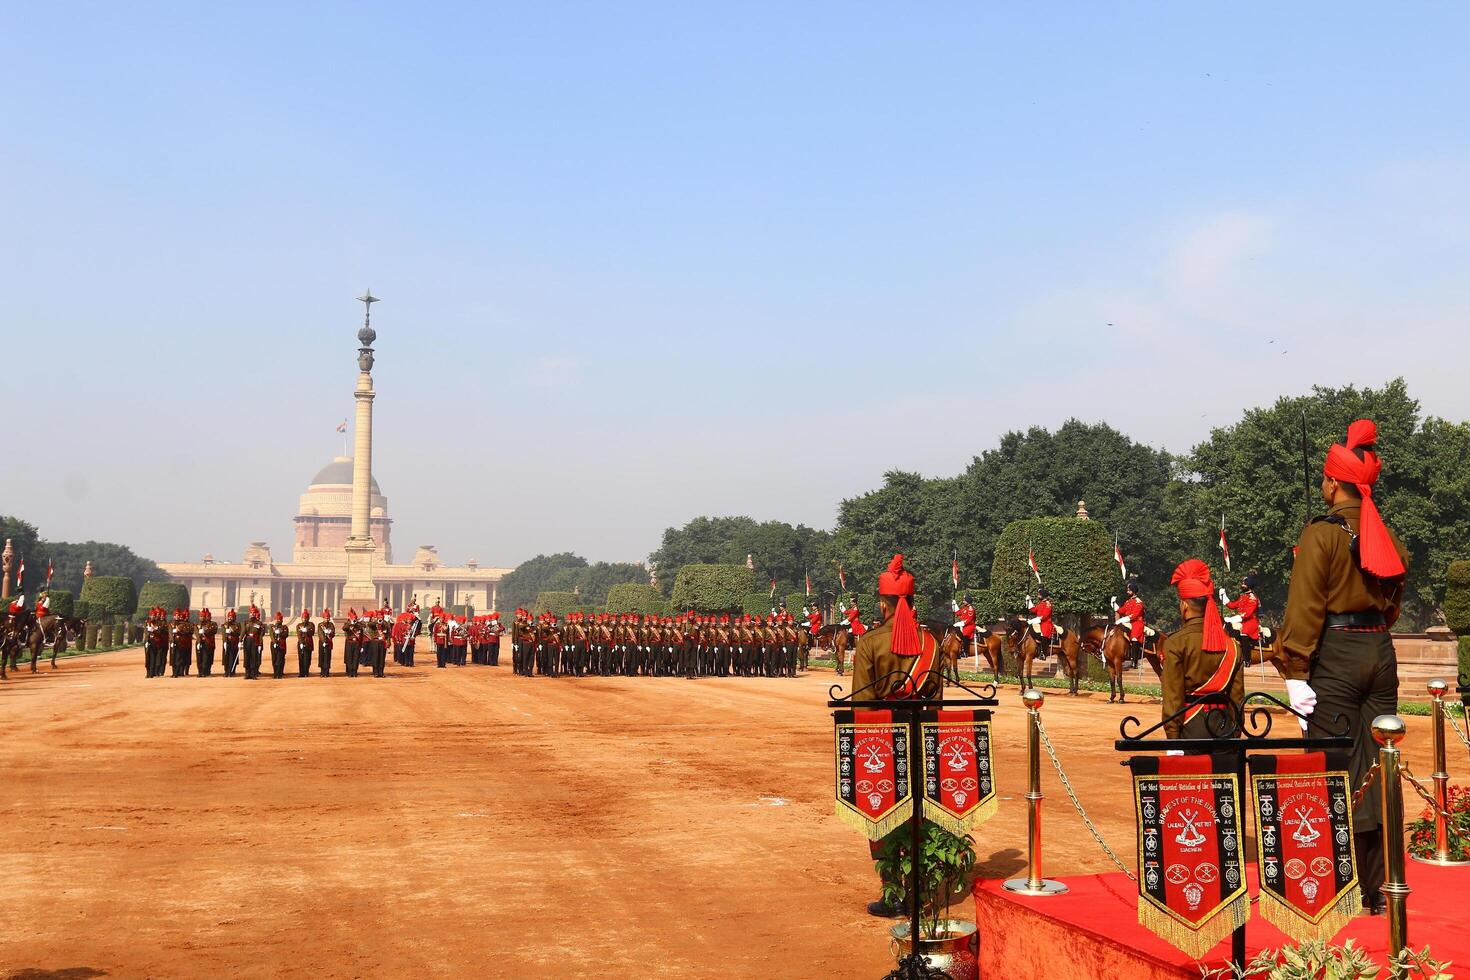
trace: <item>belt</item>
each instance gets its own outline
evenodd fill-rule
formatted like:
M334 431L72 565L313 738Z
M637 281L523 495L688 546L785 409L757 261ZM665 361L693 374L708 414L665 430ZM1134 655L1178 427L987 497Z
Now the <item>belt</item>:
M1363 611L1344 613L1327 613L1325 620L1326 629L1346 629L1380 627L1387 628L1386 620L1382 613L1375 611Z

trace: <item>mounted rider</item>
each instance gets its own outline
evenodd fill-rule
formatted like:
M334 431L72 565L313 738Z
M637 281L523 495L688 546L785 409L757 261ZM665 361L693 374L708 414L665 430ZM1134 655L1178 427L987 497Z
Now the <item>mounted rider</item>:
M1258 616L1260 602L1255 592L1259 572L1252 571L1243 576L1240 585L1242 593L1232 602L1223 586L1217 592L1221 603L1235 613L1224 618L1226 633L1234 639L1248 664L1250 652L1261 644L1261 628Z
M1128 630L1129 645L1128 656L1135 668L1141 658L1146 634L1145 605L1138 594L1139 586L1137 578L1129 578L1125 586L1126 598L1120 606L1115 596L1110 600L1115 616L1115 627Z
M952 607L955 617L955 621L953 625L960 633L966 653L974 652L974 641L977 633L976 618L976 612L971 595L967 593L963 597L963 604L952 599Z
M863 623L858 603L854 597L846 596L840 602L840 614L847 619L847 628L855 640L868 632L868 627Z
M1056 634L1056 628L1053 622L1053 611L1049 591L1044 587L1038 587L1036 600L1034 602L1029 594L1024 597L1029 617L1028 623L1038 642L1038 657L1049 656L1051 643Z

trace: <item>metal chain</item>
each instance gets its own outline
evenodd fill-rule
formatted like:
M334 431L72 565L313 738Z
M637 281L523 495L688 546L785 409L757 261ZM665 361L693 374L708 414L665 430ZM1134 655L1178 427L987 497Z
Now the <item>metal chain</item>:
M1454 827L1454 817L1449 813L1439 808L1435 799L1412 772L1405 759L1400 764L1400 770L1403 776L1408 780L1432 811L1444 819L1449 832L1458 837L1458 833Z
M1381 763L1376 757L1370 768L1365 774L1359 786L1354 792L1352 800L1353 809L1357 808L1363 796L1371 787L1378 778L1381 772Z
M1454 732L1457 737L1465 746L1468 752L1470 749L1470 739L1455 720L1453 714L1449 714L1447 718L1450 727ZM1462 715L1466 720L1467 727L1470 727L1470 712L1468 712L1463 701L1455 705L1446 707L1457 707Z
M1076 811L1093 838L1116 866L1132 881L1137 881L1135 873L1124 864L1103 838L1081 804L1066 775L1038 714L1033 715L1040 738L1058 775L1060 781Z

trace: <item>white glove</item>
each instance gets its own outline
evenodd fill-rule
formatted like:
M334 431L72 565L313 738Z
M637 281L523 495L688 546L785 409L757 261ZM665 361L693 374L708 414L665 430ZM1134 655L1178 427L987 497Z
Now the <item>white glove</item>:
M1031 596L1028 593L1024 598L1025 605L1028 607L1032 606L1034 604Z
M1301 715L1312 715L1317 702L1317 696L1315 692L1306 681L1289 679L1285 681L1286 691L1292 709ZM1304 731L1307 727L1304 720L1302 725Z
M1218 589L1217 594L1220 602L1226 604L1230 601L1226 591L1223 587Z
M1110 598L1111 608L1115 611L1119 608L1119 604L1115 595Z
M1225 622L1239 629L1243 620L1242 616L1237 615L1233 616L1225 617L1224 622Z
M1123 628L1131 625L1131 616L1124 615L1117 618L1116 627Z
M1165 754L1167 756L1180 756L1184 755L1183 750L1167 750Z
M952 611L958 612L959 607L957 601L952 600Z

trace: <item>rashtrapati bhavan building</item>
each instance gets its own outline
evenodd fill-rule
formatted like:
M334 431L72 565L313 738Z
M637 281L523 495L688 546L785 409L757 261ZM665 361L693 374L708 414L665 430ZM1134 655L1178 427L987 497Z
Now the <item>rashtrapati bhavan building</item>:
M307 608L315 619L325 608L342 617L350 606L361 610L379 601L400 612L416 597L421 604L468 605L481 612L497 608L497 583L512 569L480 567L473 558L463 567L444 566L433 545L420 545L407 564L394 564L388 503L371 471L372 368L375 333L370 325L371 303L378 301L369 293L361 298L370 313L360 334L355 456L338 456L320 470L300 497L290 563L276 561L265 541L250 542L239 562L219 561L207 553L199 562L159 564L171 579L189 588L191 608L227 609L258 605L267 616L279 610L291 618Z

